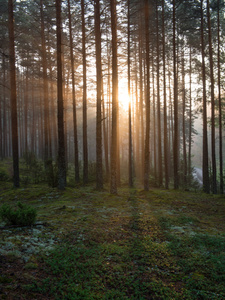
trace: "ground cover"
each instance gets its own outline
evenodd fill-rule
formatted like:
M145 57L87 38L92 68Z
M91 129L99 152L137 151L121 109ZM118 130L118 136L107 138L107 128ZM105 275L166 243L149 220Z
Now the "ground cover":
M224 197L199 193L155 189L148 192L136 189L121 188L117 196L110 195L107 191L97 192L93 186L72 188L67 188L64 192L42 185L32 185L16 190L11 188L11 183L5 183L0 185L0 204L7 203L16 205L18 201L31 205L37 209L37 224L29 228L6 227L1 223L0 272L0 295L2 299L225 299L225 225L224 221L225 211L225 202Z

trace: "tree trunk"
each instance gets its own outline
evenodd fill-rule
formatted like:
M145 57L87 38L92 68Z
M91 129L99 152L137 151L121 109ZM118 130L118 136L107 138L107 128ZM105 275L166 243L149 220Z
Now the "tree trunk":
M111 154L111 179L110 190L111 194L117 194L118 172L118 161L117 163L118 157L118 76L117 53L117 23L116 4L116 0L110 0L111 14L111 21L112 43L112 123Z
M157 42L157 119L158 125L157 123L158 135L157 139L158 141L158 151L157 149L158 155L158 183L160 187L162 184L163 175L162 166L162 153L161 134L161 113L160 94L160 85L159 81L160 73L160 56L159 37L159 31L158 12L158 7L156 3L156 32L157 38L156 36Z
M41 34L42 52L42 56L43 80L44 103L44 157L45 165L46 167L46 162L49 158L49 152L50 154L49 147L49 140L50 136L49 131L49 113L48 94L48 86L47 67L46 48L45 38L44 27L43 5L43 0L40 0L40 5L41 25Z
M201 42L202 62L202 73L203 93L203 191L207 193L211 192L210 191L209 179L208 158L208 145L207 126L207 114L206 85L206 80L205 59L205 54L204 33L204 25L203 4L203 0L201 0Z
M56 0L56 9L57 43L57 87L58 99L57 103L58 113L58 174L58 187L60 190L64 190L66 185L66 169L65 152L65 148L64 125L64 116L63 93L63 89L62 66L62 51L61 28L61 0Z
M211 31L211 22L210 13L209 0L207 0L207 10L208 30L209 50L210 71L211 91L211 138L212 158L212 191L215 195L217 193L217 189L216 170L216 162L215 143L215 105L214 86L214 81L213 62L213 55Z
M220 175L220 193L222 194L224 193L224 189L223 172L223 146L222 139L223 141L222 132L222 110L221 91L221 83L220 76L221 78L220 65L220 2L221 1L217 0L217 31L218 49L217 53L218 69L218 90L219 110L219 155Z
M75 182L78 183L80 178L79 177L79 160L78 143L77 124L77 119L76 102L75 83L75 78L74 61L73 46L72 27L71 17L70 0L68 0L68 9L69 27L70 47L70 55L71 65L72 85L72 95L73 115L73 122L74 142L74 152L75 172Z
M85 22L85 17L84 0L81 0L82 23L82 46L83 66L83 183L86 184L88 183L88 150L87 131L87 89L86 68L86 43Z
M149 9L148 0L145 0L145 31L146 51L146 126L145 147L145 152L144 173L144 190L148 191L149 189L149 177L150 157L150 151L149 147L150 135L150 71L149 50Z
M130 63L130 0L127 0L128 14L128 25L127 31L128 29L128 45L127 43L128 59L127 63L128 65L128 87L129 103L128 116L129 122L128 120L129 126L128 134L129 136L129 161L128 165L129 181L129 187L133 187L133 177L132 158L132 129L131 124L132 126L131 115L131 98L130 100L131 94L130 92L131 88Z
M97 105L96 126L96 186L97 190L101 190L103 187L103 180L102 159L102 114L101 110L102 80L102 73L101 52L101 39L100 18L100 7L99 0L95 0L95 35L96 57L96 63L97 85Z
M14 31L14 21L13 4L13 0L9 0L8 3L8 7L9 29L9 51L10 73L10 85L11 91L10 89L11 95L10 93L11 103L11 113L12 139L13 161L13 179L14 187L19 187L20 185L19 172L19 162L18 139L18 131L17 108L17 96L16 79L15 56L15 47L14 42L15 44Z
M168 139L167 120L167 105L166 86L166 69L165 50L165 15L164 4L164 0L162 0L162 33L163 55L162 61L163 59L163 85L164 105L164 162L165 182L165 188L168 189L169 187L169 183L168 164L168 153L170 150L168 147Z
M178 112L178 93L177 72L177 64L176 43L176 15L175 0L173 0L173 66L174 86L174 143L173 147L174 147L173 151L174 155L174 189L178 189L179 187L179 177L178 173L179 169L179 130L178 125L179 127Z

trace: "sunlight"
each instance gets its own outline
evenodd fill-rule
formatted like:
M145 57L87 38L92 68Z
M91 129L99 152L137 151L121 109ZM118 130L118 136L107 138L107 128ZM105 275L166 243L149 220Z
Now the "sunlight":
M119 91L119 105L122 106L122 107L124 110L128 110L129 108L130 98L128 94L128 92L126 88L121 88Z

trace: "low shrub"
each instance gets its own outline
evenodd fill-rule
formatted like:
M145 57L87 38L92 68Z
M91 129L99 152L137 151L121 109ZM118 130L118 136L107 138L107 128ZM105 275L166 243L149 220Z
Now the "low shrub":
M18 209L13 208L7 204L3 204L0 208L0 216L3 221L10 225L29 226L30 226L34 223L36 219L37 213L36 209L18 202L17 205Z

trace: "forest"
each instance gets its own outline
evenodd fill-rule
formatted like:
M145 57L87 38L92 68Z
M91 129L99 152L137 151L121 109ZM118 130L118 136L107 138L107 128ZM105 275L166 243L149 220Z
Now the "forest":
M224 2L219 0L207 1L190 0L186 1L82 1L28 1L11 1L1 0L1 31L0 50L1 54L0 97L0 159L13 159L13 166L10 175L14 181L14 186L19 186L24 179L20 170L19 161L24 158L41 162L46 173L57 172L57 185L61 190L67 186L68 170L72 170L74 183L95 181L97 189L102 189L104 184L109 184L111 193L116 193L119 186L126 183L131 187L136 183L148 190L152 187L178 188L187 189L195 187L195 167L199 168L201 175L201 188L208 193L224 193L224 149L223 145L224 125L224 49L223 44L225 24L224 19Z
M225 204L224 193L225 75L225 13L224 0L0 0L0 230L0 298L8 300L77 300L81 299L92 300L161 300L225 300Z

